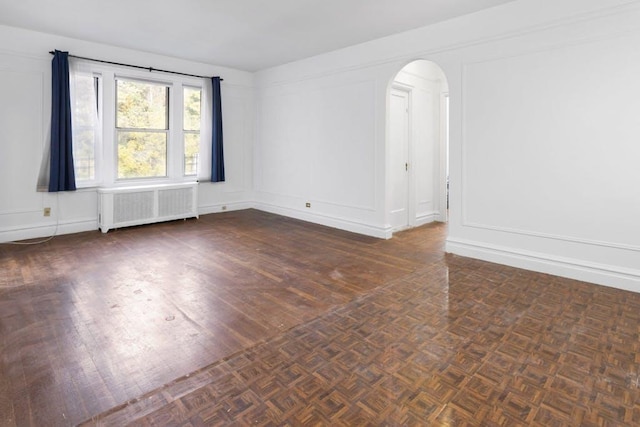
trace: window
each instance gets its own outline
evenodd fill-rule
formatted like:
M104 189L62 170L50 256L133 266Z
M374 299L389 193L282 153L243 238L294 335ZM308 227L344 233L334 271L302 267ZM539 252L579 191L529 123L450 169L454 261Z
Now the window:
M88 73L82 74L77 72L74 76L73 85L73 118L72 122L74 166L77 185L81 187L94 184L98 180L96 165L96 151L100 146L99 142L101 138L101 128L99 122L99 107L98 98L100 79Z
M207 126L207 122L202 122L202 79L182 76L154 75L143 72L87 62L78 61L74 66L73 80L70 72L74 158L77 187L110 186L195 180L201 168L207 168L208 159L199 157L201 141L202 126Z
M183 135L184 157L184 176L195 176L198 172L198 162L200 138L201 108L201 89L192 87L183 87Z
M167 176L167 153L169 129L169 86L144 82L125 80L116 80L116 103L117 179L147 178L162 177Z

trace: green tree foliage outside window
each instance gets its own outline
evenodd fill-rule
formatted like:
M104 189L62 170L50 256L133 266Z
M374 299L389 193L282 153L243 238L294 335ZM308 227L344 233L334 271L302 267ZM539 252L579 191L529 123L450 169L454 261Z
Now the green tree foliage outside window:
M116 90L117 94L116 119L117 141L117 175L119 179L145 178L152 177L163 177L167 175L167 156L169 88L164 85L128 80L117 80Z
M184 175L196 175L198 171L198 162L200 139L201 109L201 88L185 87L183 91L183 98L184 102L183 115L184 155Z

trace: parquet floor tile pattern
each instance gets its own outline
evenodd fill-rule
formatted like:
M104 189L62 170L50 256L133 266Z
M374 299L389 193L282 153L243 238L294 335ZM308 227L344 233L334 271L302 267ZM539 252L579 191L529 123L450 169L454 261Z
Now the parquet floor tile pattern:
M78 238L60 238L55 247L59 263L42 268L31 248L2 254L2 266L9 266L0 295L0 334L2 346L0 376L0 407L6 425L138 425L169 426L232 425L294 426L299 425L572 426L640 425L640 295L441 253L445 227L437 224L401 233L389 241L380 241L254 211L205 216L199 221L119 231L83 247ZM115 246L109 253L128 267L122 272L110 259L99 269L100 253L108 246ZM200 253L207 248L210 262L196 263L189 247ZM109 315L124 305L134 311L111 322ZM135 253L146 253L155 269L149 269ZM179 235L182 251L172 250ZM56 404L68 411L61 420ZM59 279L62 270L70 285ZM47 281L38 268L50 273Z
M132 404L96 418L91 423L119 424L125 422L146 426L168 425L187 426L212 425L329 425L544 426L597 426L640 425L640 376L637 356L639 349L640 295L449 255L445 265L425 267L321 317L304 324L146 396Z
M154 390L185 375L313 319L399 277L405 276L420 266L443 259L442 245L445 228L433 225L429 232L403 233L389 242L253 210L201 216L199 220L179 221L118 230L102 235L99 231L60 236L44 244L31 246L0 245L0 425L71 426Z

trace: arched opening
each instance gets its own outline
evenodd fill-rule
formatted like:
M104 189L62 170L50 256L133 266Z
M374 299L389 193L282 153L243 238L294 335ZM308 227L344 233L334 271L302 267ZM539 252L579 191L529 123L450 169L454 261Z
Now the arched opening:
M421 59L413 61L404 66L392 79L388 89L387 140L387 218L392 232L414 227L435 221L447 222L448 213L448 121L449 91L447 79L442 69L433 62Z

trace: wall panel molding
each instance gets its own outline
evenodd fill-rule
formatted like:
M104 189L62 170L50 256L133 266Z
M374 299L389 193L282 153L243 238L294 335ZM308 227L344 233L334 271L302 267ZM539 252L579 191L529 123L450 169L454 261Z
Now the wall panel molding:
M199 215L203 215L217 213L249 209L255 208L255 203L250 201L239 201L237 202L223 202L198 206L198 211Z
M569 236L531 231L518 229L480 224L469 222L465 222L463 225L467 227L479 229L527 236L566 242L587 245L610 248L627 251L640 252L640 246L615 243L611 242L578 238Z
M27 226L3 227L0 231L0 243L10 242L29 239L40 239L47 238L55 234L56 236L81 232L94 231L98 232L98 222L97 217L93 218L83 218L71 220L55 222L42 222L36 224L32 223Z
M271 204L263 202L257 202L254 207L259 210L302 220L334 228L379 238L388 239L392 237L392 231L391 227L380 227L335 216L314 212L310 212Z
M562 27L591 22L610 17L640 12L640 4L635 0L629 0L627 3L576 14L542 23L525 26L516 30L509 30L498 34L480 37L469 40L426 49L417 49L392 56L388 56L383 59L365 61L357 65L337 67L324 71L313 73L307 73L300 77L295 78L275 79L266 82L263 87L276 87L318 79L344 73L355 72L376 67L382 67L401 62L423 59L464 49L521 37ZM401 32L397 37L404 36ZM421 29L409 31L415 32Z
M363 206L348 204L333 202L313 197L307 197L296 195L287 194L274 192L273 191L257 190L259 194L280 198L285 198L291 200L296 199L302 203L307 202L314 203L319 203L335 207L351 209L364 212L374 212L376 211L375 207L371 206Z
M417 227L434 222L440 220L440 216L439 212L438 212L432 211L434 212L424 213L418 214L416 217L416 222L415 227Z
M610 241L584 238L568 235L545 232L483 223L472 218L471 209L469 205L469 178L468 173L471 160L468 153L469 140L467 126L469 122L468 114L469 84L469 76L472 71L473 66L481 64L489 64L512 59L524 58L549 52L555 52L561 49L582 47L606 41L610 41L640 35L640 29L632 31L623 31L610 34L584 38L578 41L567 42L562 41L540 48L534 48L521 52L483 58L462 63L461 70L461 133L460 144L461 156L460 160L461 168L461 180L460 185L461 203L460 207L461 225L465 227L495 232L505 233L538 238L627 251L640 252L640 245L629 244ZM627 10L627 8L616 7L608 14L589 15L589 20L617 14L622 10ZM630 9L636 11L640 10L637 6ZM555 28L555 24L548 27ZM577 23L583 20L576 20Z
M466 239L448 238L446 242L446 252L510 266L602 285L635 292L640 292L640 270L595 263L564 257L555 256L541 253L514 249L502 246L487 244Z

